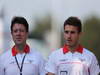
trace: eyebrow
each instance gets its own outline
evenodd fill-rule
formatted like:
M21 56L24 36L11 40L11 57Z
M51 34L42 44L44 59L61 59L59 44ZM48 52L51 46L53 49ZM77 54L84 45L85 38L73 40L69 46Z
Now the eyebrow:
M67 33L71 32L69 33L75 33L77 31L68 31L66 30L63 32Z

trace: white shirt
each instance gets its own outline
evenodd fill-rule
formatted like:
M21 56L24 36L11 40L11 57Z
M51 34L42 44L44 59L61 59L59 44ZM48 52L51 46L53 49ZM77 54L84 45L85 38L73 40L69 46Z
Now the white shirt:
M99 65L95 56L93 53L84 48L83 47L83 52L81 53L77 52L71 53L70 51L65 54L63 52L63 48L60 49L55 51L50 54L52 55L50 55L45 67L45 70L48 72L54 73L56 75L98 75L100 71Z
M40 53L39 53L33 49L30 49L30 52L26 54L26 56L24 62L22 71L22 75L45 75L44 72L44 62L45 62ZM12 56L12 53L10 49L9 51L5 52L0 58L0 75L20 75L20 71L17 65L15 60L15 56ZM21 54L17 54L16 56L19 64L21 67L22 60L25 54L25 53Z

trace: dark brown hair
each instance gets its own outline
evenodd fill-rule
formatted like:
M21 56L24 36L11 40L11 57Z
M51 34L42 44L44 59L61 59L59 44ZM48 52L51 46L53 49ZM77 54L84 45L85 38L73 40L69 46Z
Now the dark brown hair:
M76 17L70 16L72 17L69 17L66 21L65 19L64 26L64 30L66 25L70 25L78 27L78 32L81 32L82 30L82 25L80 19L79 19Z
M12 32L14 24L18 23L19 24L23 24L25 26L26 30L27 33L29 30L29 25L25 18L23 17L16 16L14 17L13 18L11 22L11 32Z

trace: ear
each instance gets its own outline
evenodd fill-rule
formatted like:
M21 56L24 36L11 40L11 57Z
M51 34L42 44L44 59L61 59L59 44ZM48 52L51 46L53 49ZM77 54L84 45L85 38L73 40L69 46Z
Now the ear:
M12 36L12 32L11 30L11 34Z
M66 39L66 33L63 32L63 38Z
M83 34L83 32L81 32L80 31L79 36L82 36Z
M27 32L27 39L29 35L29 32Z
M80 32L79 35L80 41L82 38L84 33L82 32Z

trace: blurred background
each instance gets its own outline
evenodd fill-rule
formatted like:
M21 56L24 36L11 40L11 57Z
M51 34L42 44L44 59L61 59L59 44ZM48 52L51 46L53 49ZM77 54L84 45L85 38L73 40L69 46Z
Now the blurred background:
M13 16L24 16L27 20L30 26L30 32L29 37L27 43L30 44L31 47L35 48L42 53L46 60L48 56L53 50L54 50L59 48L63 46L64 41L63 36L63 24L66 19L70 16L76 16L80 18L82 22L83 26L83 34L80 40L84 47L85 47L90 50L97 56L99 63L100 63L100 25L100 8L99 10L100 4L100 0L0 0L0 54L10 49L14 44L11 37L10 30L11 20Z

